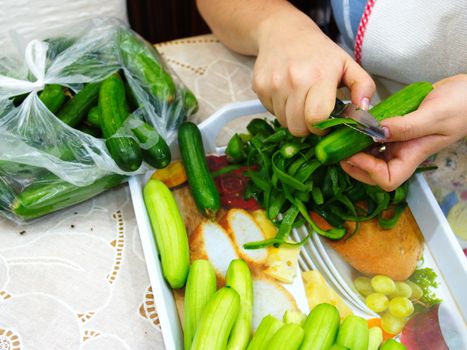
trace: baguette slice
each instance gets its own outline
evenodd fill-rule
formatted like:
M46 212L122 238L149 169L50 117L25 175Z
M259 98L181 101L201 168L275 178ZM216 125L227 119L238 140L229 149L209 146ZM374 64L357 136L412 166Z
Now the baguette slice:
M210 261L214 268L219 282L223 281L229 265L231 261L238 258L235 246L228 234L222 226L214 222L207 220L203 220L190 237L190 250L191 260L202 259L206 259Z
M280 284L274 280L266 277L258 276L253 279L253 329L256 330L256 329L263 318L268 315L272 315L278 319L282 319L285 311L289 310L294 311L298 310L296 302L293 296Z
M260 227L252 215L248 211L241 209L230 209L223 218L221 223L226 229L236 246L239 254L248 264L261 265L265 263L268 256L268 251L266 248L258 249L244 249L243 244L254 241L260 241L265 239L265 236Z

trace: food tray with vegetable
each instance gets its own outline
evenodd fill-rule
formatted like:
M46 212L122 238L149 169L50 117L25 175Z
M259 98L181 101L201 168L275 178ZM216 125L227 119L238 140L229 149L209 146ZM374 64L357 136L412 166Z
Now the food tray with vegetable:
M247 101L225 106L199 125L185 124L179 130L179 142L170 145L174 161L166 169L130 178L130 188L152 287L158 298L157 307L165 344L168 349L195 348L246 348L304 348L399 349L401 338L409 349L426 349L423 344L440 344L441 348L459 349L465 347L465 322L467 315L463 292L467 286L467 268L461 251L421 174L390 195L371 187L362 186L349 193L349 179L335 166L323 170L323 160L316 162L308 156L318 151L336 161L343 152L336 151L345 142L333 132L327 137L335 139L332 143L311 137L298 141L273 122L265 122L264 118L254 119L228 142L227 148L216 146L216 137L228 122L239 117L266 112L259 101ZM376 242L364 232L377 232L382 237L378 245L395 245L388 258L371 247ZM367 141L351 135L356 152L368 146ZM369 198L365 207L352 204L363 200L362 195ZM414 226L414 233L402 234L409 224ZM311 197L316 205L310 209L302 204L310 202ZM351 244L355 246L332 248L332 244ZM316 173L315 187L307 180ZM328 200L329 195L340 199L338 204ZM374 249L376 259L366 259L370 254ZM167 256L179 256L175 264ZM412 246L404 245L406 239L413 240ZM369 225L384 226L373 231ZM349 252L358 251L360 255L349 256ZM322 329L318 325L321 321L328 325ZM411 250L406 257L401 249ZM383 105L378 108L389 116ZM405 113L396 109L392 115ZM267 154L267 146L275 151ZM410 210L403 207L406 200ZM355 217L367 217L360 221Z

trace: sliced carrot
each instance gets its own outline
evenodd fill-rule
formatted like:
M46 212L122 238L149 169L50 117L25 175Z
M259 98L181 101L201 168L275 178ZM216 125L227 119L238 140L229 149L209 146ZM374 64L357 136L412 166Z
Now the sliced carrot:
M166 168L160 169L156 171L152 174L151 178L159 180L164 183L167 187L172 188L181 185L187 181L185 170L181 161L177 160L170 163Z

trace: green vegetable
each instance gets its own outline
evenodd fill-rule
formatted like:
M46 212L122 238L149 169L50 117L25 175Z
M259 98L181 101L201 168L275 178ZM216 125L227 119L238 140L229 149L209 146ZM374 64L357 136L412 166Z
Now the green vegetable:
M144 187L143 192L144 200L149 217L161 260L163 275L172 288L180 288L184 286L188 275L190 259L188 242L188 238L185 226L173 194L163 182L151 178Z
M295 350L299 349L304 337L304 332L303 328L298 325L294 323L287 323L282 326L272 337L269 342L267 346L267 350Z
M436 280L437 276L433 269L426 267L428 268L424 268L416 269L413 274L409 278L409 280L414 283L419 287L420 287L423 293L419 300L427 307L432 306L441 302L442 300L436 297L435 292L431 289L435 289L440 285Z
M383 333L381 328L376 326L374 327L369 328L369 333L368 350L378 350L383 340Z
M392 339L388 339L380 348L380 350L407 350L407 348L402 344Z
M283 317L283 322L286 323L293 323L297 324L301 326L304 326L306 318L306 316L303 312L296 310L286 310Z
M98 102L101 127L103 135L106 140L106 145L112 158L121 169L125 171L134 171L138 169L142 162L143 158L141 150L139 146L133 138L126 136L113 136L118 131L125 121L129 114L126 102L125 91L123 83L118 73L115 73L104 80L100 89Z
M309 314L304 325L305 334L301 348L301 350L328 350L334 342L339 328L340 320L340 316L336 307L325 302L314 307Z
M335 344L331 346L332 347L328 349L330 350L348 350L350 349L346 347L338 344Z
M182 91L183 99L183 110L185 115L188 116L193 114L197 112L199 108L198 102L196 98L193 93L190 90L186 89Z
M194 260L190 267L185 289L184 302L184 349L190 349L202 311L203 311L206 304L214 294L216 291L216 275L214 269L208 260Z
M251 336L253 305L253 289L251 272L246 262L240 259L235 259L230 262L226 275L226 286L232 287L240 296L240 310L236 321L231 331L226 349L233 350L242 350L246 348Z
M97 104L97 102L101 85L101 81L97 83L93 83L85 84L83 88L73 97L66 103L63 106L57 113L57 117L63 121L67 125L74 127L81 123L86 116L89 109Z
M39 180L24 189L13 201L10 209L19 217L25 220L33 219L50 213L55 211L84 201L106 190L121 184L126 178L120 175L111 175L103 177L97 180L93 184L86 186L77 186L63 180L52 174L44 176Z
M127 30L121 30L119 33L119 44L121 57L125 66L136 79L140 81L143 86L161 103L172 103L176 96L176 88L172 78L165 70L161 63L162 62L157 51L131 32ZM188 104L193 103L189 99Z
M52 84L50 85L46 85L44 89L39 93L39 98L50 111L55 114L59 111L65 101L67 92L67 88L56 84Z
M226 348L230 332L234 324L240 309L240 298L237 292L232 287L223 287L215 293L206 305L202 313L196 333L193 340L191 350L222 350Z
M88 125L93 127L100 128L101 126L99 113L99 109L97 105L90 109L87 115L86 121Z
M344 320L341 325L337 336L336 343L340 345L344 346L352 350L368 350L369 333L366 319L353 315L348 315Z
M268 315L263 318L258 327L253 337L248 346L247 350L268 350L268 344L270 340L274 335L284 324L283 322L277 319L271 315Z
M230 163L237 163L241 162L245 160L247 156L245 151L246 145L244 141L242 139L239 134L235 134L230 140L225 151L227 158Z
M178 139L181 157L184 165L193 198L199 210L209 218L213 219L220 208L220 196L208 168L201 134L197 126L190 122L183 122L178 131Z
M369 137L357 131L347 127L342 126L323 138L316 146L316 156L319 161L325 164L332 163L336 163L370 146L374 141ZM418 82L409 85L392 95L368 111L379 121L394 116L401 116L416 110L423 100L433 88L432 84L427 82Z
M274 130L271 126L267 121L263 119L262 119L257 118L253 119L248 123L247 128L248 132L253 136L260 135L262 135L266 137L273 134Z
M170 149L168 145L162 136L160 136L156 129L149 124L144 122L139 121L135 126L130 126L131 130L140 143L145 144L151 141L152 145L148 148L144 148L142 152L145 161L152 166L158 169L163 168L170 164L171 158L171 153Z

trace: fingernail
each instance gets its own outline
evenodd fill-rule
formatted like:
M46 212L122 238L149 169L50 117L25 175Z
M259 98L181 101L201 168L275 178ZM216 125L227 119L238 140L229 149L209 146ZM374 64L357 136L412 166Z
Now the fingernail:
M360 104L360 108L366 111L367 110L369 109L369 98L365 97L363 99L362 97Z
M384 130L385 139L388 139L390 136L390 132L388 128L384 126L382 126L383 132Z
M353 167L356 165L351 161L348 160L345 162Z

